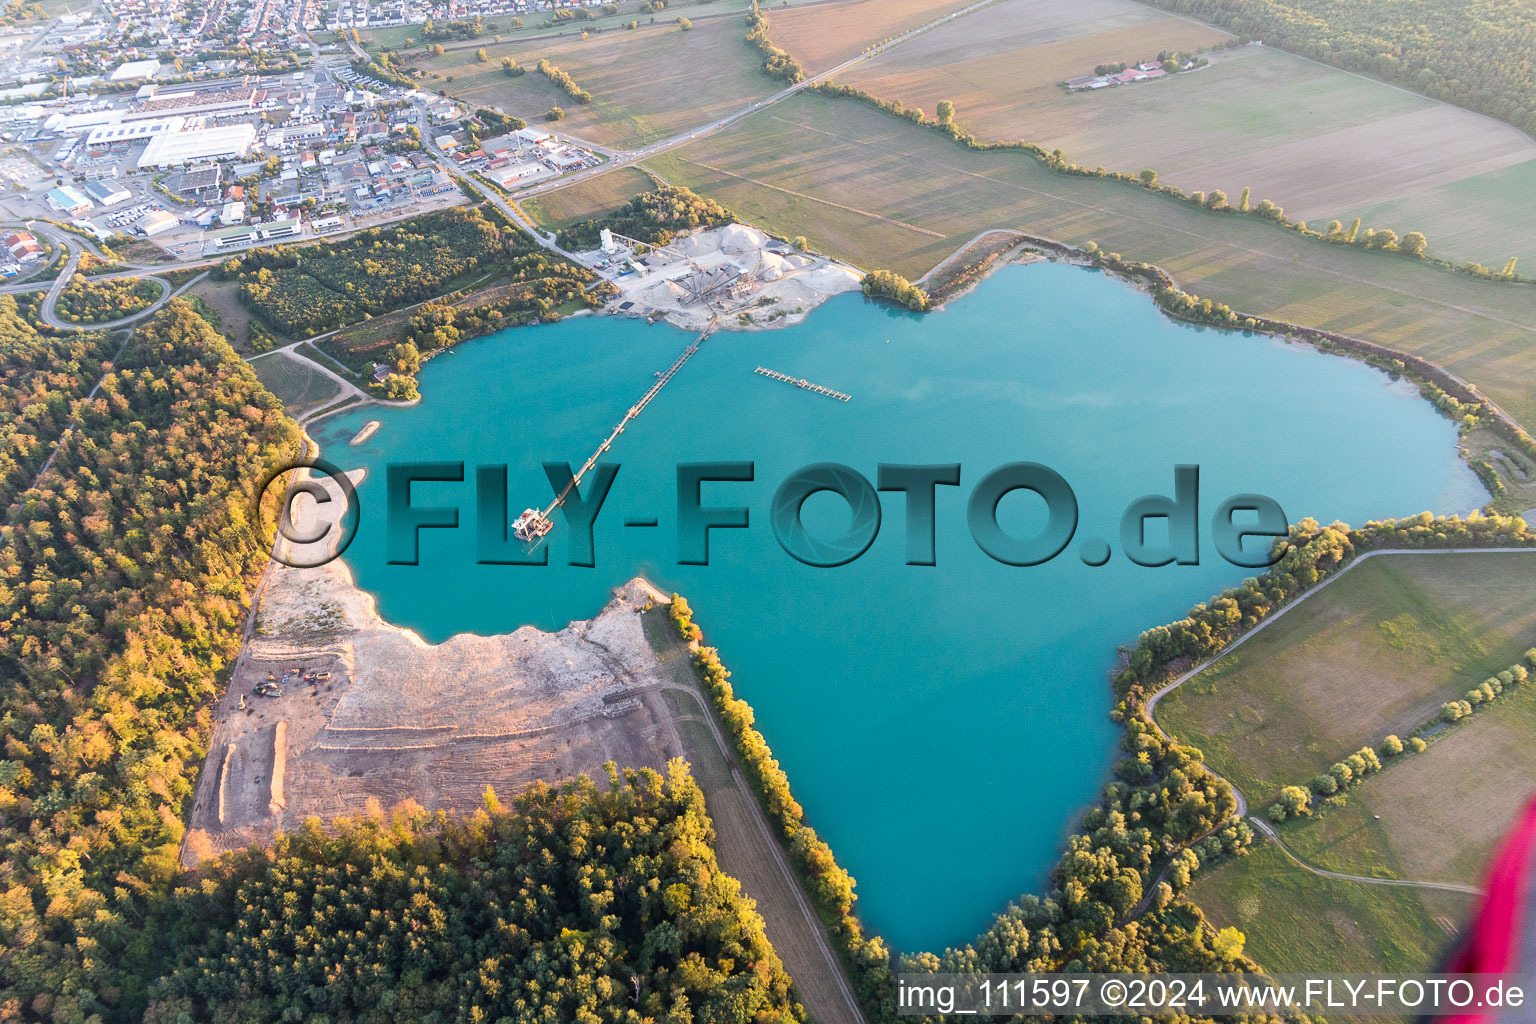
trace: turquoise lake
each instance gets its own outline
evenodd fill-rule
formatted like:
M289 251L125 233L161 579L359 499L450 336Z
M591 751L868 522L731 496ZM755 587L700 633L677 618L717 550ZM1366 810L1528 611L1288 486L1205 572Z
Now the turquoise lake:
M1265 337L1174 324L1129 285L1081 267L1040 264L1005 268L942 312L920 317L844 294L792 329L715 334L618 440L607 458L622 465L595 528L596 568L571 568L559 515L547 568L475 565L475 465L508 463L512 511L551 500L541 462L580 464L693 335L641 321L585 317L471 341L427 364L418 407L363 410L321 422L314 430L326 457L345 469L365 465L362 527L345 557L386 618L438 643L456 632L502 633L527 623L553 629L597 613L615 586L638 574L688 597L816 827L857 880L863 918L902 951L969 942L1011 898L1043 887L1064 836L1099 789L1116 754L1108 677L1118 648L1252 572L1222 562L1210 541L1210 515L1229 495L1253 491L1276 499L1290 518L1328 521L1471 511L1487 497L1456 451L1456 428L1406 385L1362 364ZM780 549L767 519L773 491L793 470L818 461L845 463L874 481L879 463L961 463L961 486L937 488L937 566L905 565L905 497L883 494L883 529L863 558L837 569L809 568ZM1013 461L1043 462L1071 482L1081 511L1076 540L1049 564L1023 569L994 562L971 541L964 514L972 486L994 468ZM1201 565L1140 568L1118 553L1120 512L1139 495L1172 494L1175 464L1200 465ZM422 530L420 566L387 566L384 551L384 466L392 461L465 461L466 482L415 485L414 505L458 505L461 528ZM676 462L753 460L756 482L705 484L705 505L751 507L752 529L712 531L709 566L677 565ZM1002 500L1000 522L1023 537L1043 521L1043 502L1021 491ZM806 523L833 535L850 517L839 498L821 493L806 503ZM852 395L846 404L753 374L760 364ZM1077 555L1084 538L1106 538L1118 550L1106 566L1090 569ZM383 427L363 446L346 443L371 418ZM658 528L625 528L625 518L656 517Z

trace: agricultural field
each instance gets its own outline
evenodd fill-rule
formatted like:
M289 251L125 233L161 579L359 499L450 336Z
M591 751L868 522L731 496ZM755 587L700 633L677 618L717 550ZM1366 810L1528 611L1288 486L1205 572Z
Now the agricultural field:
M1232 779L1259 806L1280 784L1301 783L1342 754L1396 731L1404 735L1433 716L1437 703L1517 660L1536 638L1536 599L1528 585L1536 554L1379 555L1301 603L1204 676L1196 678L1158 705L1158 720L1182 741L1201 747L1213 768ZM1480 885L1488 855L1531 795L1536 763L1536 688L1509 689L1491 705L1457 724L1433 731L1427 750L1397 758L1331 803L1279 827L1281 838L1297 858L1319 869L1358 876L1465 885ZM1247 857L1202 875L1191 896L1219 925L1234 924L1248 935L1248 952L1271 970L1429 970L1464 920L1471 899L1463 893L1319 877L1267 842Z
M1536 266L1536 205L1530 198L1536 195L1536 160L1529 159L1495 170L1425 187L1406 195L1345 210L1341 216L1346 220L1358 215L1367 224L1411 223L1431 240L1432 251L1460 260L1476 260L1498 269L1506 256L1519 257L1521 272L1530 277Z
M1207 762L1244 792L1255 807L1264 807L1280 787L1301 783L1364 745L1377 745L1388 733L1406 736L1437 715L1441 704L1517 661L1536 641L1536 594L1529 583L1536 572L1536 553L1373 556L1295 606L1221 661L1168 695L1157 705L1157 720L1171 735L1204 751ZM1376 780L1390 788L1392 774L1416 771L1416 765L1395 766Z
M730 17L702 20L686 33L671 23L598 33L583 41L577 37L496 43L484 39L440 56L420 55L415 65L442 76L429 82L475 104L498 107L511 114L539 124L546 109L559 105L567 114L558 129L607 147L634 148L709 122L777 91L782 86L759 70L760 57L745 41L745 19ZM550 60L593 96L590 105L579 105L536 69L540 60ZM503 57L511 57L528 70L522 77L509 77L501 67ZM490 59L480 63L475 53L482 46Z
M1126 0L1086 0L1068 5L1035 0L1008 0L940 27L852 69L839 79L882 97L897 98L932 113L939 100L952 100L965 126L983 138L1022 138L1043 142L1074 129L1074 118L1095 116L1102 100L1165 89L1169 82L1103 91L1090 97L1069 97L1058 84L1072 77L1092 74L1097 64L1153 59L1163 50L1189 51L1228 43L1233 35ZM778 17L773 21L775 41L796 53L781 37ZM1079 158L1076 146L1065 149L1070 157Z
M1481 882L1488 855L1536 789L1536 691L1528 685L1503 694L1487 708L1436 735L1427 751L1400 759L1351 790L1346 804L1283 828L1284 839L1300 857L1321 867L1343 873L1476 885Z
M1129 185L1054 173L1024 153L967 151L941 135L852 100L800 94L716 134L645 163L664 177L719 201L750 221L783 236L806 235L814 246L865 268L886 267L915 279L984 230L1006 226L1076 244L1094 241L1106 249L1163 266L1187 290L1242 310L1352 334L1433 360L1476 384L1519 420L1536 424L1536 333L1530 288L1473 279L1404 257L1318 243L1254 218L1198 210Z
M528 199L521 204L524 211L543 227L558 231L572 224L593 218L616 209L634 196L654 189L657 185L652 178L636 167L625 167L556 191Z
M1460 894L1365 884L1319 877L1292 863L1274 843L1265 843L1244 856L1200 874L1189 894L1216 927L1235 926L1246 935L1245 952L1272 972L1344 972L1379 973L1433 970L1454 936L1440 920L1452 925L1464 919L1469 899Z
M1185 191L1220 189L1235 197L1245 188L1284 207L1294 217L1311 221L1362 216L1368 226L1425 232L1437 256L1501 265L1510 256L1536 256L1536 200L1528 184L1536 177L1536 142L1504 123L1400 89L1260 45L1214 50L1209 66L1156 81L1069 95L1058 83L1104 63L1153 59L1162 51L1226 46L1230 34L1124 0L1087 0L1085 4L1060 5L1041 0L1005 0L993 7L940 28L849 71L846 81L876 95L932 111L940 99L954 102L958 121L981 138L1023 139L1061 150L1075 163L1135 172L1148 166Z
M776 4L763 4L761 8L770 18L772 41L796 57L809 75L816 75L857 56L871 46L903 34L971 4L974 0L852 0L852 2L785 9Z

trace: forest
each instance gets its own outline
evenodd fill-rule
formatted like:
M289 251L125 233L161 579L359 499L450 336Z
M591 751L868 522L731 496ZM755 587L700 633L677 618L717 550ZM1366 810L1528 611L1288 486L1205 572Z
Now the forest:
M196 883L178 887L157 912L159 945L169 970L152 989L147 1024L185 1020L413 1022L417 1021L744 1022L787 1024L805 1019L753 904L717 865L703 794L681 760L672 761L665 776L649 769L620 773L610 764L606 793L584 776L553 790L539 782L504 809L488 788L482 810L464 819L407 807L386 816L382 808L324 831L313 819L267 852L251 851L224 859Z
M451 208L386 228L371 229L334 243L323 243L300 251L284 246L258 250L226 260L215 271L218 279L240 279L240 301L280 333L293 338L311 336L451 291L455 281L525 251L532 243L515 229L497 227L475 209Z
M1497 0L1466 0L1452 4L1429 0L1395 0L1391 3L1359 3L1348 0L1148 0L1154 6L1222 26L1232 32L1348 70L1362 72L1418 92L1504 120L1527 133L1536 132L1536 7Z
M456 818L408 804L323 828L313 820L268 851L244 850L182 872L177 862L186 808L211 730L209 708L224 684L267 545L249 490L272 467L301 456L300 434L250 368L189 304L176 299L138 328L89 400L109 353L103 335L76 331L58 339L27 326L11 297L0 297L0 351L7 357L0 403L25 410L12 433L32 432L5 465L8 493L0 565L0 1020L76 1022L525 1020L634 1022L732 1021L788 1024L805 1018L753 905L715 862L703 796L679 761L664 774L612 770L603 791L586 779L531 789L504 808L489 790L478 813ZM79 419L51 465L31 482L72 406Z
M73 405L101 377L115 348L105 332L49 333L35 326L36 312L22 311L15 296L0 294L0 509L9 509L17 494L28 485L67 423Z
M160 298L162 289L156 282L138 278L117 278L106 280L93 280L77 273L58 297L56 312L60 318L73 323L91 325L108 323L144 311Z
M413 312L407 323L401 343L422 355L504 328L528 323L550 316L556 308L578 297L584 298L587 308L598 308L615 289L607 283L583 293L583 285L595 275L573 265L537 254L525 258L531 266L518 268L519 280L527 282L523 287L510 288L493 300L462 304L427 302ZM415 372L413 368L402 366L400 372Z
M702 227L711 228L730 223L734 218L730 211L713 200L705 198L684 187L663 185L652 191L636 196L607 216L574 224L559 232L559 245L573 251L592 249L599 245L601 229L605 227L648 244L663 245L670 243L675 236Z
M78 420L47 470L8 504L0 535L0 740L0 1019L84 1020L94 1013L116 1020L137 999L147 951L143 920L152 899L174 877L183 816L209 728L206 709L238 647L249 586L266 561L247 488L275 462L300 455L299 433L251 370L189 305L175 299L137 330L94 397L74 400ZM97 382L99 348L71 353L80 366L75 379L52 381L56 394L83 395ZM24 374L6 381L38 390L39 381Z
M595 273L555 255L519 235L522 244L517 254L509 259L502 274L512 283L476 293L470 298L425 302L411 311L397 342L394 330L376 338L375 332L366 332L371 343L352 345L344 334L317 342L325 351L360 373L370 373L376 361L389 362L398 376L413 377L427 357L466 340L511 327L530 324L556 316L559 309L578 300L588 308L598 308L615 289L604 281L594 285ZM408 393L387 394L391 398L412 397ZM395 389L407 387L403 381Z

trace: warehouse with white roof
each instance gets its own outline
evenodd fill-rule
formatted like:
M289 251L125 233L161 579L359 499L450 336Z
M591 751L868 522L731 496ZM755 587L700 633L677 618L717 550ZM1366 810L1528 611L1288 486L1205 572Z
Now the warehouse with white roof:
M187 119L181 117L169 117L160 119L138 121L130 124L114 123L93 128L85 135L85 144L89 149L120 143L130 143L144 141L160 134L171 133L182 130Z
M115 83L152 79L158 74L161 64L159 60L151 58L142 60L128 61L122 64L111 73L109 80Z
M138 169L178 167L193 163L231 158L242 158L250 152L256 137L256 128L249 124L234 125L160 134L153 137L138 161Z

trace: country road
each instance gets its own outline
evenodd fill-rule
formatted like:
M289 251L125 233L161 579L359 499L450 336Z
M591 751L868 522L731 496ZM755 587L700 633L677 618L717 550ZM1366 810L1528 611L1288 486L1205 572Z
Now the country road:
M980 0L978 2L910 30L832 68L791 85L781 91L713 121L633 151L613 151L609 162L542 184L534 184L513 193L513 199L520 200L541 195L577 184L683 146L727 128L758 112L792 97L802 91L899 46L931 30L998 2L998 0Z
M1489 547L1485 548L1400 549L1378 549L1362 553L1325 580L1266 618L1220 651L1177 677L1150 696L1144 704L1143 714L1162 737L1174 740L1155 718L1155 708L1163 698L1229 655L1247 641L1291 610L1367 560L1380 555L1444 555L1486 553L1536 553L1536 547ZM1228 784L1238 804L1235 812L1239 818L1247 818L1257 831L1278 845L1288 858L1302 868L1318 876L1360 883L1441 890L1480 895L1484 890L1467 884L1385 878L1347 874L1320 868L1305 861L1287 846L1271 823L1258 814L1250 814L1247 798L1234 783L1207 766L1207 770Z

